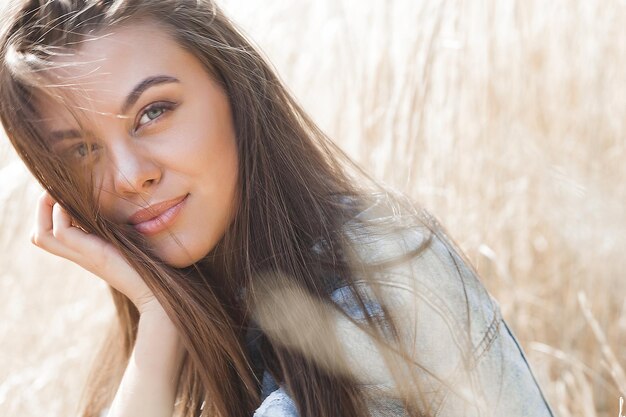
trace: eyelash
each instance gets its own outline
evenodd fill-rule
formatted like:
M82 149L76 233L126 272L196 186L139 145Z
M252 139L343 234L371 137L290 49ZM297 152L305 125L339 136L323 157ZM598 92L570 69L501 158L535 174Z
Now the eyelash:
M138 131L144 127L160 119L163 115L172 110L176 107L176 104L171 102L156 102L158 103L153 103L144 108L140 113L134 128L134 132ZM163 110L160 114L153 119L149 120L141 125L140 123L144 116L146 116L149 112L155 110Z
M96 143L81 142L68 149L71 156L79 160L83 161L87 158L90 153L92 154L98 151L99 145ZM87 152L85 155L81 155L80 152L83 147L85 147Z
M171 102L156 102L145 107L140 113L137 121L135 125L134 132L137 132L144 127L157 121L165 114L175 108L178 104ZM81 142L70 148L68 153L75 158L79 160L85 160L89 153L96 153L100 146L97 143ZM161 110L162 112L154 118L142 124L138 124L146 114L154 110ZM89 149L87 154L83 155L80 154L82 147Z

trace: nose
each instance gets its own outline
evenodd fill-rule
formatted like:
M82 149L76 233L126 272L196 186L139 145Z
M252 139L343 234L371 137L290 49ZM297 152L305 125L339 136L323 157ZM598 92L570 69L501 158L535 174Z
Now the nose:
M143 193L148 191L160 182L162 175L162 170L151 155L144 149L129 143L117 143L115 148L110 150L112 187L116 194L126 196Z

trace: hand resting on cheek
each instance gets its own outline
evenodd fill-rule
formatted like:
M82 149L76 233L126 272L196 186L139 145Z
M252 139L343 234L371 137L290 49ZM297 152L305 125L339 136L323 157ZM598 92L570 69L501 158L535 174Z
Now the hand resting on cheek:
M32 243L50 253L62 257L71 261L99 277L131 300L141 314L154 310L162 311L162 307L156 299L141 277L128 263L114 246L100 238L73 225L72 219L64 208L52 198L48 192L44 191L39 198L36 209L36 217L31 239Z

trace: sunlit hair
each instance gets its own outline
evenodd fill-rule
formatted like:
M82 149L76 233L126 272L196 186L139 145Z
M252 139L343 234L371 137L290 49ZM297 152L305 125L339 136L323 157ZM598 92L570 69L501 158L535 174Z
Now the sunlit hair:
M69 213L80 227L111 242L140 273L177 328L187 351L177 394L176 415L187 417L203 416L250 417L259 405L259 376L254 371L245 343L247 329L258 327L264 365L277 381L285 384L303 417L368 416L368 399L346 364L350 352L343 352L331 318L344 312L330 298L331 291L342 285L353 286L364 320L350 320L376 341L398 387L400 400L410 416L429 414L423 405L416 375L420 366L407 366L415 357L398 340L396 327L381 300L381 315L374 317L366 307L370 298L380 298L374 284L367 293L352 284L416 255L430 244L428 236L405 253L375 262L357 256L356 243L383 239L386 235L415 224L439 234L438 225L398 195L389 192L372 180L321 132L283 86L274 71L213 2L205 0L57 0L12 1L2 16L5 25L0 45L0 117L9 139L34 176ZM161 262L131 227L114 223L100 215L90 181L85 181L52 150L41 125L36 103L45 97L73 109L48 75L56 57L63 56L66 64L84 40L96 38L120 26L140 19L158 25L198 59L228 95L234 124L239 158L239 205L233 222L213 251L189 268L175 269ZM128 298L112 289L118 319L113 325L89 381L84 397L83 417L94 417L111 402L136 338L138 312ZM382 199L390 202L374 224L355 216Z

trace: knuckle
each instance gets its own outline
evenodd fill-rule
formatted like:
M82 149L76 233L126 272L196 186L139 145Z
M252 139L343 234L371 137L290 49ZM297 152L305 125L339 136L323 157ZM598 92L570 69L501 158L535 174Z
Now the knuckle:
M33 232L32 234L31 232L30 239L31 243L35 245L36 246L40 246L40 239L39 235L35 232Z
M50 197L49 193L47 191L43 191L40 195L38 199L38 203L43 204L49 201Z
M38 247L43 248L45 247L45 236L44 236L40 233L36 231L31 234L31 235L30 239L31 243Z
M52 233L55 239L61 242L64 242L66 236L62 229L57 228L53 228L53 233Z

